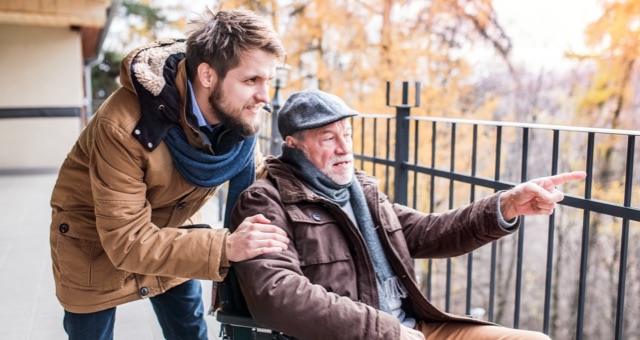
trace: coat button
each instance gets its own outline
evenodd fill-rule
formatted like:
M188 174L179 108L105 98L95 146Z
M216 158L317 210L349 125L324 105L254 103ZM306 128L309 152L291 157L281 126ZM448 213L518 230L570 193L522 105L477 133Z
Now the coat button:
M62 233L67 233L69 231L69 227L68 224L64 223L59 226L59 231Z
M143 296L145 296L149 294L149 288L147 287L142 287L140 290L140 294Z
M160 104L158 108L159 108L160 111L164 111L165 107L163 104Z
M312 218L316 221L320 221L321 219L321 215L319 213L315 212L313 213L312 214Z
M142 132L138 129L134 130L134 132L135 135L140 135L141 133Z
M187 207L188 204L185 202L180 202L182 203L178 204L177 209L180 210L185 209L183 208Z

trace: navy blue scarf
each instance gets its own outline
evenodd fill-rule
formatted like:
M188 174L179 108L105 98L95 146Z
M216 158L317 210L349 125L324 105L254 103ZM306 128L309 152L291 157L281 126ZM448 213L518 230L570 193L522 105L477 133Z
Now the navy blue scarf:
M254 152L257 139L255 135L235 144L225 153L221 155L213 155L191 146L188 142L182 128L177 126L170 129L164 139L171 153L175 166L184 178L190 183L198 187L210 189L222 185L229 180L229 187L224 218L224 227L229 228L231 212L240 194L255 181L255 165Z

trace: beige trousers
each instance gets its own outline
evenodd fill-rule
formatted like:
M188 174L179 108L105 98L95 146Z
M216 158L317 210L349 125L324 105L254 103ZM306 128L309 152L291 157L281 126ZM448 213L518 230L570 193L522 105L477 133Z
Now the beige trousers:
M551 340L548 336L540 332L521 330L498 326L473 324L469 323L452 322L438 323L430 323L420 322L416 325L416 329L421 331L425 336L426 340L470 340L468 339L478 340Z

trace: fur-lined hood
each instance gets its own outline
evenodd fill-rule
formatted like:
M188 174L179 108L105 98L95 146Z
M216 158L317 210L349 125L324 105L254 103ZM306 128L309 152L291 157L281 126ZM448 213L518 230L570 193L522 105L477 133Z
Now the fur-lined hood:
M135 93L139 99L141 116L132 135L149 151L153 151L165 137L169 129L177 125L182 127L190 138L190 143L195 147L203 147L203 141L197 128L197 122L192 114L188 115L184 112L191 112L191 105L187 81L186 66L184 61L186 48L185 40L180 39L170 39L152 43L138 48L127 55L121 63L120 76L123 87Z
M183 59L186 48L185 40L173 39L166 40L155 42L139 47L128 54L121 62L120 79L121 85L136 93L133 83L133 79L137 80L147 92L155 96L159 95L166 84L165 77L163 73L165 64L169 57L176 54L180 54Z

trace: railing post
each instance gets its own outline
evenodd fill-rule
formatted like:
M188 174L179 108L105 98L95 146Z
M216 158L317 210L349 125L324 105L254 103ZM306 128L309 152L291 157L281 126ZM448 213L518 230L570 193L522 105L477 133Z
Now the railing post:
M271 103L272 108L271 117L271 137L270 154L276 156L280 154L280 150L281 138L277 124L278 116L279 111L283 104L282 97L280 91L280 80L276 79L275 91L274 96Z
M396 108L395 154L394 177L394 195L393 199L395 203L407 205L408 199L408 171L407 164L409 160L409 139L410 132L408 119L412 107L418 107L420 104L420 83L416 81L415 88L415 105L408 105L409 87L409 82L402 82L402 103L399 105L390 105L390 82L387 81L386 96L386 104L387 106Z

